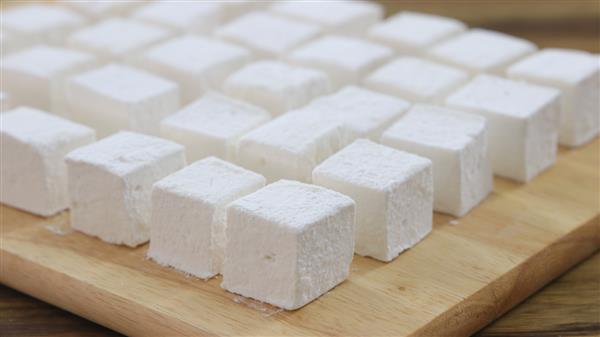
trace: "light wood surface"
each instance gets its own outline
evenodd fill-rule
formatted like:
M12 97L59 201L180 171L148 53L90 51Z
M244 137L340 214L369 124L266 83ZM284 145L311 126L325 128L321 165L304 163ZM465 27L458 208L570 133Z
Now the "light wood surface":
M435 231L420 244L388 264L365 258L355 257L350 278L327 294L300 310L289 312L230 294L219 287L220 279L202 281L155 264L145 258L146 246L134 249L109 245L75 232L57 236L56 231L67 231L68 213L49 219L41 219L4 206L0 208L2 229L0 282L128 335L202 335L239 336L262 335L278 336L307 335L381 335L447 336L473 333L600 247L598 139L578 150L562 150L557 164L530 183L523 185L497 178L494 193L482 204L456 224L451 224L449 216L435 215Z

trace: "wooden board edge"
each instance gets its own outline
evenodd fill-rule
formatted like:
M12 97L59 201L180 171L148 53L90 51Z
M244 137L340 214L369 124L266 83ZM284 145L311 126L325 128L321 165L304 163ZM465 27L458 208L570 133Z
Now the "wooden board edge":
M471 335L487 325L536 292L553 280L600 249L600 214L543 249L475 293L439 316L410 336L432 337L443 330L445 336L464 336Z

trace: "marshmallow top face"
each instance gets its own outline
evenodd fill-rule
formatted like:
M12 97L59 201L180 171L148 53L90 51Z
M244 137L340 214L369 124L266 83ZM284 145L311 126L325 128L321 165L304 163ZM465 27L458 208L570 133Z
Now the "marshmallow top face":
M253 129L267 121L270 117L267 112L257 107L216 94L207 94L176 113L164 119L161 123L163 128L167 127L187 130L205 135L209 137L227 140L238 137Z
M442 40L457 34L466 30L466 25L460 21L449 18L428 14L405 11L391 17L381 23L377 24L370 29L368 33L369 37L381 42L389 44L397 50L404 52L419 53L423 52L426 48Z
M206 33L210 31L217 25L220 20L221 14L221 7L219 3L213 2L191 1L185 2L177 1L157 1L146 5L138 10L133 15L134 18L185 32Z
M481 71L488 71L498 73L503 72L505 67L516 60L529 54L536 50L536 46L529 41L511 36L501 33L480 29L472 29L472 30L443 42L432 47L428 52L430 56L442 62L457 66L459 66L474 72Z
M537 79L543 81L547 81L554 82L560 85L575 85L588 78L598 71L598 60L591 54L582 51L562 49L545 49L514 64L506 70L510 77Z
M78 48L102 54L108 57L116 58L128 56L129 53L136 52L150 45L168 37L169 33L165 29L127 19L115 18L111 18L100 22L95 25L82 29L72 34L69 38L69 45Z
M380 5L371 2L361 1L344 1L312 2L284 1L274 4L270 9L276 13L318 24L322 26L326 32L345 33L349 30L357 32L364 31L371 25L375 23L381 19L383 15L383 10Z
M68 72L72 69L75 69L83 65L89 64L96 59L93 55L83 52L62 48L43 45L38 45L12 54L3 58L1 68L4 71L14 71L41 78L48 79L56 75Z
M158 188L162 190L182 196L204 201L213 204L226 206L222 204L231 201L231 195L236 195L243 191L254 189L265 184L265 178L258 174L214 157L209 157L198 161L166 177L155 183L154 188Z
M406 141L452 150L461 150L468 144L485 131L486 127L486 123L485 118L478 115L463 112L432 105L415 105L396 123L385 132L382 138L389 138L402 139Z
M366 86L386 93L403 97L412 101L435 101L440 100L453 89L459 85L467 81L469 77L466 71L428 61L423 59L411 57L401 57L379 68L365 79Z
M198 36L186 35L167 41L149 49L143 53L142 57L147 60L176 70L200 74L210 71L213 67L228 63L248 60L251 56L250 52L246 49L232 44L216 40Z
M34 109L26 107L18 107L1 115L0 133L7 135L23 143L31 145L36 148L52 148L60 146L63 143L76 138L94 138L94 131L87 127L53 115Z
M108 97L114 100L126 103L135 103L143 101L164 93L178 90L177 84L141 70L120 64L109 64L100 68L89 71L76 76L71 79L71 83L85 88L102 96Z
M455 92L447 98L446 103L452 106L461 107L471 110L475 109L492 113L519 118L528 118L555 101L559 97L560 93L558 90L547 87L537 86L505 79L499 77L488 75L480 75Z
M80 162L91 164L102 168L109 172L121 177L145 167L153 165L160 159L183 152L183 147L176 143L159 138L131 132L122 131L91 144L73 151L67 155L66 160L73 163Z
M313 174L323 175L329 178L376 190L389 190L404 182L431 165L431 161L429 159L381 145L365 139L359 139L354 142L327 159L316 168Z
M348 197L322 187L288 180L280 180L234 202L229 207L244 212L248 212L269 222L288 229L293 232L298 232L330 216L334 215L342 209L354 206L354 201Z
M242 16L234 20L217 30L216 34L221 37L246 46L256 51L264 56L280 56L300 44L314 37L321 32L317 25L297 21L290 19L279 17L263 12L253 12Z
M68 9L50 5L25 5L3 10L2 15L2 27L15 32L30 34L45 33L58 30L72 29L82 25L85 20L78 14Z

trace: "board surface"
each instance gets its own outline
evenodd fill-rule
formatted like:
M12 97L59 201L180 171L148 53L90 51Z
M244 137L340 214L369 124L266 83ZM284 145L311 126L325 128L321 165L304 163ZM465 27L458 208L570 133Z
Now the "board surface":
M145 258L147 245L134 249L110 245L68 230L68 212L49 219L40 218L1 205L0 282L123 333L141 336L167 335L270 336L318 335L437 336L465 335L475 331L503 313L576 263L600 248L599 195L600 177L599 160L600 140L596 140L577 150L561 150L557 164L528 184L519 184L496 178L494 193L482 204L459 220L436 213L434 230L424 241L388 264L355 255L349 279L319 299L296 311L285 311L228 293L219 287L220 278L205 281L184 275L172 269L160 266Z

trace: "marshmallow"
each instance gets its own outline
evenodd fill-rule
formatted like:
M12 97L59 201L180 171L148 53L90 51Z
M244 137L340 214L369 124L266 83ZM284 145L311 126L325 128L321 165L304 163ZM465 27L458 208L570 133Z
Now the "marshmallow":
M457 20L445 17L422 13L404 11L389 18L384 21L373 26L368 32L368 36L375 41L389 46L395 49L398 53L403 54L423 55L428 47L433 45L465 31L467 25Z
M1 177L0 192L0 202L42 216L49 216L68 208L67 180L67 169L64 163L64 156L73 149L93 142L95 138L94 131L86 127L35 109L24 107L20 107L0 115L0 142L2 146L2 160L0 160L0 173Z
M234 162L237 143L240 137L255 128L266 122L270 119L268 112L254 106L237 101L224 96L210 93L192 103L176 113L165 118L161 123L161 133L162 137L175 141L185 146L187 158L193 161L209 156L214 156Z
M526 40L501 33L482 29L472 29L467 32L433 46L428 52L429 56L440 62L463 68L475 75L480 72L490 72L500 75L504 74L505 68L512 63L525 56L534 52L537 48L534 44Z
M244 15L230 22L216 31L216 35L232 42L241 44L253 50L261 57L278 57L283 55L293 48L315 37L321 32L317 25L297 21L273 15L266 12L256 11Z
M112 61L125 61L133 59L142 50L169 37L170 33L166 30L162 28L128 19L118 18L110 18L82 29L70 35L68 39L69 46L90 52L95 53L107 62Z
M422 157L381 145L365 139L359 139L335 154L316 167L312 174L314 183L339 192L352 198L356 203L355 253L364 256L369 256L382 261L390 261L403 251L413 246L432 231L433 195L432 165L430 160Z
M76 73L93 67L98 64L95 56L88 53L63 48L38 45L27 49L23 50L4 57L0 66L3 90L7 90L16 102L67 117L65 97L65 82L68 77Z
M22 41L27 41L31 44L40 43L44 43L58 45L62 44L69 33L85 24L84 17L66 8L51 5L33 4L16 6L2 10L2 19L0 25L3 32L6 31L16 33Z
M89 71L70 78L67 85L67 98L70 116L80 122L95 128L100 138L122 129L126 129L149 134L158 135L160 121L168 115L175 112L179 106L179 90L177 84L146 72L119 64L109 64L100 68Z
M305 105L314 98L330 91L329 77L321 71L299 67L291 66L279 61L261 61L246 66L232 75L226 80L223 88L226 94L262 107L274 115L278 115Z
M22 37L18 34L4 30L0 30L0 54L3 58L6 55L10 54L25 48L31 45L31 41L27 41L26 39Z
M508 68L507 73L511 79L524 80L531 83L555 87L562 91L562 106L559 127L559 142L564 145L571 146L579 146L589 141L598 134L600 127L600 101L599 92L600 73L598 67L598 58L586 52L563 49L545 49L520 61Z
M560 92L556 89L513 81L490 75L479 75L473 80L449 96L446 101L447 105L464 111L476 113L486 118L489 131L489 155L491 159L493 172L498 175L523 182L527 182L554 163L556 158L557 148L557 127L560 110Z
M140 4L140 2L135 0L129 1L125 0L113 1L85 1L63 0L60 3L87 17L93 19L97 19L105 17L123 15L128 13L132 9Z
M0 91L0 113L3 113L7 111L12 108L13 103L12 102L11 96L7 93L3 91Z
M226 290L289 310L293 310L304 306L340 283L348 276L354 248L354 228L355 204L351 199L339 193L317 186L282 180L234 202L227 208L227 241L223 271L223 281L221 285Z
M225 251L227 218L226 213L226 205L265 186L264 177L214 157L210 157L196 162L156 182L152 192L152 210L148 256L160 264L170 266L182 271L201 278L209 278L221 272L223 258Z
M109 137L70 152L65 159L68 171L71 225L74 229L99 238L109 243L122 244L133 247L149 240L149 224L151 213L151 192L153 183L182 168L186 164L182 146L162 139L130 132L120 132Z
M381 5L372 2L362 1L339 1L313 2L291 1L280 1L271 6L271 10L275 13L297 19L317 24L327 33L350 34L357 34L364 33L368 27L377 22L383 17L383 9Z
M450 92L466 82L469 77L468 73L460 69L428 61L423 59L412 57L400 57L376 70L365 79L364 84L368 88L382 92L391 95L396 95L414 102L431 103L443 103L445 98Z
M207 1L162 1L152 2L135 11L131 17L139 20L154 24L183 33L209 33L221 22L221 7L219 3Z
M329 35L308 43L292 51L288 56L288 60L299 65L321 69L329 75L334 89L338 89L345 85L354 84L358 84L367 74L386 61L394 54L390 48L361 39L350 37Z
M381 141L384 144L431 159L433 163L434 195L434 207L436 211L458 216L463 216L484 199L492 191L493 179L487 147L487 129L485 119L480 116L430 105L415 105L411 110L383 134Z
M182 91L182 99L186 104L198 98L208 89L221 90L224 79L251 59L251 54L247 49L228 43L203 37L190 35L180 37L167 41L149 49L140 55L137 65L179 83Z

